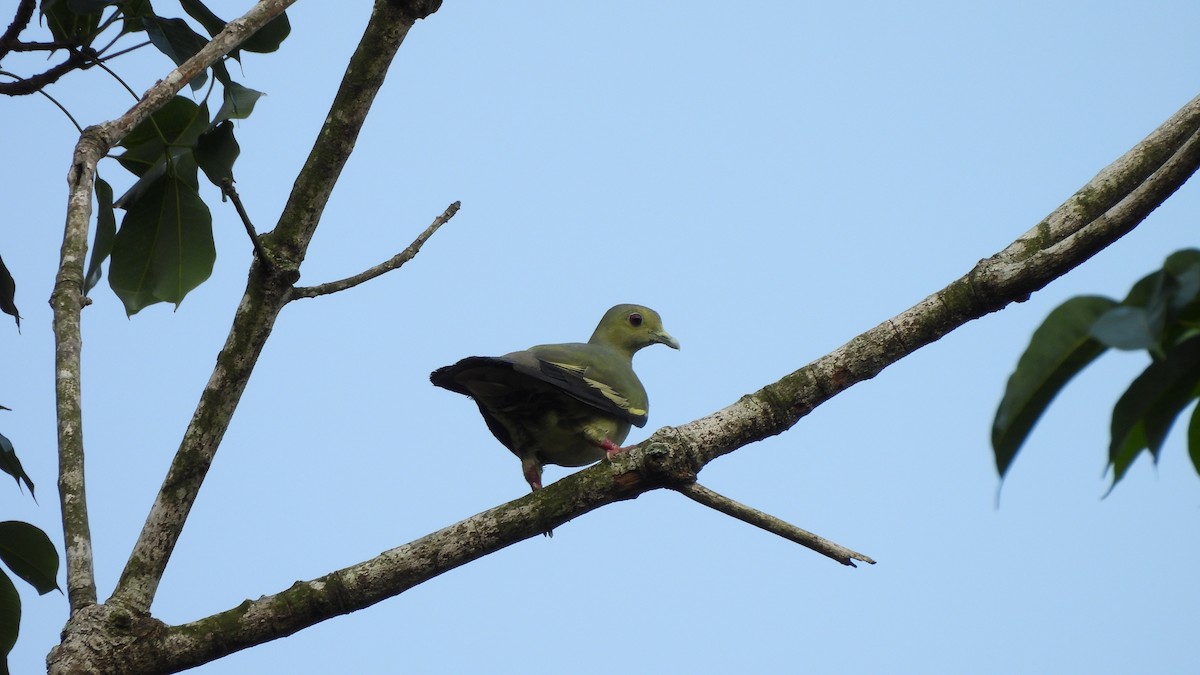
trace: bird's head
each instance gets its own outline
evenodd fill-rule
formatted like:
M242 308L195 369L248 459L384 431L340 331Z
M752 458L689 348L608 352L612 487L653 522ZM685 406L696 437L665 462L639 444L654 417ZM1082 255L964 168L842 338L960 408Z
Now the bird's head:
M613 307L606 312L589 341L593 344L602 344L617 348L631 355L642 348L655 343L660 343L675 349L681 348L679 342L664 329L659 314L653 310L643 306L631 304L622 304Z

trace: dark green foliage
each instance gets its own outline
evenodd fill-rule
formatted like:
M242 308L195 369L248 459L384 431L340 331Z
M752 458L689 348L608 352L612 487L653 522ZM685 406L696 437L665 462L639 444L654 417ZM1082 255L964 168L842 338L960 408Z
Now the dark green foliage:
M0 469L14 478L20 488L23 482L30 492L32 497L35 493L34 483L26 473L15 451L14 447L9 439L0 433Z
M126 151L116 158L122 166L139 177L145 178L157 164L160 171L173 150L185 151L196 144L200 136L209 126L207 106L197 104L186 97L176 96L142 123L133 129L119 144ZM125 196L117 201L117 206L124 208Z
M198 170L219 187L233 179L233 165L240 152L231 120L248 118L263 93L233 81L223 60L210 67L214 78L221 84L221 105L215 116L210 116L206 93L200 102L178 95L122 139L116 160L138 179L115 201L110 183L96 179L97 227L85 279L85 290L93 289L102 275L102 264L111 258L109 281L130 315L155 302L174 302L177 306L188 292L210 275L215 258L210 211L199 194ZM159 16L150 0L41 0L43 18L57 41L80 47L89 47L99 34L119 25L122 34L144 32L152 45L180 66L206 45L209 39L193 28L188 19ZM275 52L291 30L286 14L278 16L239 47L248 52ZM217 35L227 23L199 0L180 0L183 11L209 35ZM0 310L17 317L13 298L14 284L0 261ZM207 70L193 77L189 84L198 93L208 81ZM126 211L118 228L114 208ZM86 49L79 54L92 58ZM229 57L239 58L237 49Z
M183 19L165 19L152 15L141 17L147 35L154 46L174 61L176 65L181 65L205 46L207 40L190 28ZM202 72L188 82L194 91L202 88L206 80L206 75Z
M220 186L224 180L233 180L232 168L240 152L240 148L233 134L233 122L225 120L200 136L195 151L195 157L199 166L211 182Z
M97 176L94 185L94 191L97 203L97 227L85 280L85 293L95 286L101 278L101 264L110 255L116 231L116 225L113 201L113 190L107 182Z
M1109 460L1115 487L1141 452L1148 449L1155 462L1175 418L1200 396L1200 250L1186 249L1170 255L1161 269L1139 280L1122 302L1090 295L1072 298L1052 312L1034 334L1009 381L994 422L992 440L999 474L1003 477L1037 419L1071 378L1107 349L1146 350L1152 363L1132 382L1113 408ZM1193 414L1188 433L1189 454L1200 473L1200 412Z
M290 23L285 13L281 15L264 26L241 45L240 49L251 52L262 53L268 53L276 51L284 40L290 33ZM186 13L203 26L210 36L214 36L224 27L227 22L220 18L203 4L197 0L180 0L181 5ZM236 50L230 54L232 58L238 58Z
M32 585L41 595L58 588L57 579L59 563L58 554L50 540L44 532L31 524L19 521L0 522L0 560L17 576ZM8 574L0 568L0 675L8 673L7 658L18 637L21 608L20 597ZM19 488L23 480L33 497L34 486L32 481L25 473L9 439L0 434L0 469L17 479Z
M992 439L998 472L1004 476L1021 445L1044 410L1069 380L1105 351L1106 347L1089 334L1096 320L1117 305L1116 301L1097 296L1080 296L1069 300L1054 310L1034 333L1031 342L1010 378L993 424Z
M235 82L230 82L224 87L223 103L214 120L214 124L231 119L245 119L250 115L258 99L265 94L243 86Z
M215 119L210 117L206 93L200 103L178 95L122 139L118 162L136 178L117 201L110 183L96 176L94 187L98 223L84 282L85 293L99 282L104 261L110 259L109 281L130 315L155 302L181 303L186 294L210 275L215 259L211 215L199 193L199 170L218 187L233 178L233 165L240 152L231 120L248 118L261 94L232 80L223 60L210 66L215 80L221 84L222 104ZM83 69L115 53L123 53L137 47L121 43L125 34L145 32L151 44L179 66L209 42L183 19L159 16L149 0L40 0L41 19L55 40L47 51L68 50L71 54L66 64ZM42 593L57 589L58 553L44 532L27 522L0 521L0 559L9 570ZM18 637L21 600L8 572L0 568L0 675L8 675L7 657ZM291 30L286 15L281 15L241 45L249 52L274 52ZM34 483L25 471L9 439L0 434L0 468L34 496ZM213 36L226 24L198 0L181 0L184 11ZM15 281L0 259L0 310L21 322L15 303ZM207 70L191 79L192 92L199 92L208 80ZM126 210L118 228L114 209Z
M41 595L59 588L56 579L59 561L58 553L45 533L37 527L21 521L0 521L0 558L12 572L35 588Z
M210 167L224 160L223 172L231 175L236 152L229 152L228 145L233 144L232 129L211 128L207 106L178 95L127 135L120 144L126 151L116 158L120 164L140 178L114 205L127 211L120 228L107 246L108 229L98 222L97 239L89 266L89 281L99 274L99 266L107 254L112 256L108 280L130 315L156 302L172 302L178 306L186 294L210 275L215 259L210 211L199 196L198 165L202 160ZM99 193L98 200L101 204L99 220L106 216Z
M0 675L8 675L7 657L16 643L19 632L19 624L21 612L21 604L19 595L16 588L6 573L0 570L0 655L4 655L0 662Z
M88 45L96 35L101 19L101 9L105 3L89 2L77 2L73 0L42 0L41 7L42 18L56 41L77 45Z
M284 40L290 33L290 22L285 12L264 26L241 45L240 49L250 52L259 53L271 53L278 50Z
M0 311L13 316L16 322L19 331L20 325L20 316L17 308L15 304L15 281L11 274L4 263L2 258L0 258Z
M190 158L180 158L184 161L170 163L173 168L152 181L128 210L113 243L109 276L110 286L121 299L130 315L155 302L181 303L185 295L210 275L215 258L210 212L197 193L195 181L196 165Z

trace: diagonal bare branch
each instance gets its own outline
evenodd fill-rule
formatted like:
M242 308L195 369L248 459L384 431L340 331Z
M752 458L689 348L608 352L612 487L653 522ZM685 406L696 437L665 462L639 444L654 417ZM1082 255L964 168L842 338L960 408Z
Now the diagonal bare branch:
M679 428L680 433L693 438L701 465L753 441L783 432L826 400L855 384L871 378L891 364L974 319L1027 299L1030 294L1070 271L1137 226L1200 168L1200 95L1188 103L1150 135L1102 171L1054 211L1002 251L978 263L969 272L911 308L865 332L834 351L712 415Z
M874 560L867 556L835 543L813 533L790 524L780 519L747 506L713 491L693 481L674 488L678 492L701 504L742 521L783 537L848 566L855 567L854 560L875 564Z
M554 528L602 506L665 487L680 490L693 483L698 472L713 459L761 439L782 432L826 400L969 321L1025 298L1131 230L1200 168L1200 96L1188 104L1150 136L1103 171L1031 231L942 290L801 369L719 411L679 427L665 427L616 458L571 475L534 493L484 512L371 559L188 624L163 629L160 639L189 664L199 663L293 633L327 619L370 606L464 564Z
M443 225L457 213L461 205L460 201L455 201L440 215L402 251L391 258L356 275L340 280L309 287L294 287L290 299L310 298L333 293L348 289L375 278L387 272L397 269L410 260L418 253L425 242Z

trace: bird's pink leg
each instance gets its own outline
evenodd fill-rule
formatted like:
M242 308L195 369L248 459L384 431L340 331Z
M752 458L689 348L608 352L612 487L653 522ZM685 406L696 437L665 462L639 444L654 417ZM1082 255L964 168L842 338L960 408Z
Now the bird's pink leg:
M618 454L624 451L625 449L606 438L605 438L600 441L599 446L605 450L607 458L611 460Z
M539 491L543 486L541 481L542 471L542 464L535 459L531 459L522 461L523 474L533 491Z

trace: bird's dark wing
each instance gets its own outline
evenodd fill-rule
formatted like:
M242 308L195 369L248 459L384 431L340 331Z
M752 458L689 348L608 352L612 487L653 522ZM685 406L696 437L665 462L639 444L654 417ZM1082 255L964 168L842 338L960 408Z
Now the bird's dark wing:
M586 367L540 359L527 352L520 352L503 357L467 357L455 364L438 369L431 374L431 381L434 385L475 398L483 411L485 406L493 412L516 414L538 414L563 396L584 403L602 413L614 416L642 428L647 422L647 411L631 405L628 399L609 385L588 376ZM505 442L490 420L489 425L499 440Z

